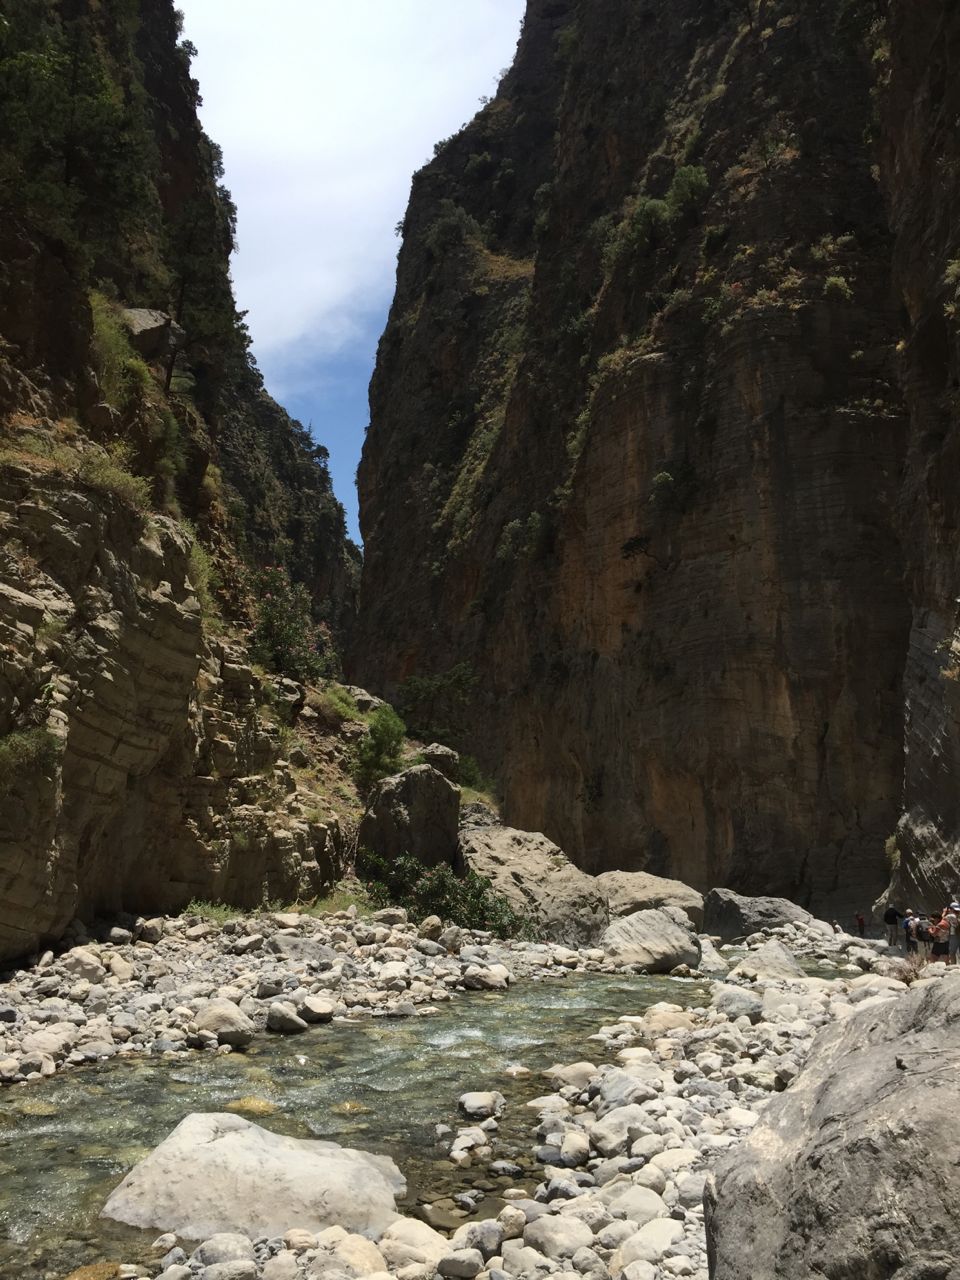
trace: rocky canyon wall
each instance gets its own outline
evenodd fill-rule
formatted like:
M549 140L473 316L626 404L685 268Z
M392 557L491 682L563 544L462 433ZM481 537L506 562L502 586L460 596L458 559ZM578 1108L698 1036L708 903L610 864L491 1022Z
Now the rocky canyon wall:
M895 246L892 275L903 310L899 371L910 418L899 511L911 624L903 678L903 724L905 759L902 814L897 829L892 892L902 906L946 902L960 890L960 584L957 468L960 461L960 266L960 16L955 7L935 0L912 5L899 0L890 7L879 63L881 118L879 158Z
M332 879L340 835L332 784L344 784L337 743L322 743L323 759L308 757L313 735L301 725L300 769L284 759L304 700L304 689L250 664L258 567L281 566L308 595L304 625L326 624L331 642L348 634L355 607L358 553L346 538L343 510L333 495L324 452L264 391L231 290L229 271L235 215L218 150L199 127L199 92L171 0L12 0L0 21L0 960L18 957L59 936L74 915L178 908L194 897L248 905L314 894Z
M884 848L902 813L903 866L914 865L928 825L948 844L953 839L956 737L950 651L956 615L949 471L955 406L943 399L955 370L956 332L943 318L943 276L957 232L949 198L955 64L944 5L877 4L530 0L516 61L493 100L413 180L395 295L371 390L371 423L359 475L365 560L355 674L401 702L428 681L461 685L459 742L499 774L508 822L545 831L590 871L622 867L786 895L824 910L866 905L888 879Z

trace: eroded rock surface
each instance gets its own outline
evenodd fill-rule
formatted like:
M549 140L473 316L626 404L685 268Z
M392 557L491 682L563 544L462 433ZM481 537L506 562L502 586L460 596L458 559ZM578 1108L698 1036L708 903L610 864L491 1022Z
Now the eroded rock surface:
M611 916L624 916L640 910L670 906L678 907L686 912L693 924L698 928L703 925L703 894L680 881L652 875L644 872L610 871L596 876L596 885L608 898Z
M21 731L25 719L44 751L3 774L0 796L0 959L21 956L60 936L71 918L109 911L174 909L196 898L253 906L266 899L310 897L332 882L340 825L281 768L279 734L259 714L269 695L241 646L205 636L190 572L189 541L178 524L162 516L144 516L117 499L72 485L68 480L8 466L0 477L0 531L17 566L18 589L0 582L0 635L6 654L0 683L0 718L14 714Z
M439 769L424 763L405 770L380 782L374 791L360 825L359 834L360 845L391 861L403 854L413 854L423 865L436 866L445 863L459 866L458 833L460 791Z
M712 1280L740 1280L744 1275L806 1280L811 1276L955 1276L956 1201L960 1190L954 1144L944 1121L960 1108L960 976L952 975L865 1009L822 1031L810 1050L806 1066L785 1093L768 1103L756 1128L707 1181L707 1234Z
M597 941L607 924L608 914L606 899L593 878L580 871L561 850L541 833L521 831L497 824L486 824L481 826L465 825L460 831L460 855L465 867L489 879L495 891L505 897L514 909L529 916L536 929L546 938L571 945L589 945Z
M729 941L789 923L809 924L814 920L810 913L787 899L764 896L747 896L728 889L714 888L709 891L704 900L703 931Z
M614 920L604 932L600 944L611 959L621 963L641 965L651 973L665 973L680 965L696 968L700 955L700 946L686 913L676 906L661 909L643 910Z

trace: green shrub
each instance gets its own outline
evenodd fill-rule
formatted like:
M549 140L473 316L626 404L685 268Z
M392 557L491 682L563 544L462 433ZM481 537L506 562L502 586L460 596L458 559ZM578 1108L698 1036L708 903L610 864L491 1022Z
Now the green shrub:
M151 385L152 379L149 369L142 359L134 352L115 305L101 293L94 291L90 296L93 325L91 352L102 396L105 402L120 410L133 398L142 398Z
M884 847L885 856L888 868L892 874L898 870L900 863L901 856L897 841L897 835L893 834L885 840Z
M189 554L188 571L189 579L196 593L203 619L207 621L217 617L219 612L214 593L215 588L219 583L219 576L208 551L194 535Z
M534 932L529 918L513 910L506 898L493 891L490 880L471 871L459 878L447 864L427 869L416 857L408 854L389 860L362 849L357 858L357 875L366 882L368 895L378 905L396 904L402 906L417 920L432 914L465 928L489 930L501 937L532 937Z
M570 61L577 50L580 40L580 35L577 23L574 21L561 28L556 37L556 43L557 55L560 61L565 62Z
M106 448L92 447L78 455L77 473L82 481L100 492L113 494L144 514L151 509L151 486L147 478L133 474L130 468L131 452L129 446L121 442L114 442Z
M831 275L824 280L823 295L827 298L851 301L853 296L852 290L846 279L839 275Z
M467 803L478 802L496 810L499 810L498 789L497 784L485 775L474 757L463 753L460 757L457 773L457 780L462 789L462 802Z
M681 513L687 509L696 492L697 486L696 475L691 465L684 461L670 464L670 470L662 470L654 475L651 482L650 502L661 513Z
M403 720L390 706L385 705L377 709L371 717L368 732L357 746L353 774L354 780L361 795L366 796L378 781L396 772L400 767L403 742L406 730Z
M709 225L704 229L702 245L704 256L710 256L727 242L730 234L729 223Z
M425 247L436 259L442 259L444 255L458 247L471 243L482 244L482 232L479 224L464 208L448 198L444 198L440 202L438 215L426 233L424 239Z
M51 772L56 766L62 749L59 740L47 731L40 728L36 729L15 731L0 738L0 797L8 795L16 776Z
M666 197L666 201L671 221L697 214L709 190L709 183L705 169L700 166L692 166L686 165L677 169Z
M325 629L313 622L309 592L303 584L292 582L286 569L281 566L269 566L256 575L256 622L251 642L252 656L269 670L301 682L313 681L336 673L337 656Z

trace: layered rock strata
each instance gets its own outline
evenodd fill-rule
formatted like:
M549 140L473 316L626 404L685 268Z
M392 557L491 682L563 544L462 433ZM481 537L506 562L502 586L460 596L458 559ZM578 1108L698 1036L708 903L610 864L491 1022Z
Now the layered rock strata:
M250 667L242 647L205 637L198 602L189 575L189 542L176 522L161 516L145 517L122 502L58 477L7 466L0 478L0 533L4 545L0 581L0 700L6 757L0 777L0 959L19 956L60 935L73 917L126 909L162 910L182 906L192 898L230 900L246 905L313 894L332 880L340 827L279 763L282 735L261 713L270 692Z

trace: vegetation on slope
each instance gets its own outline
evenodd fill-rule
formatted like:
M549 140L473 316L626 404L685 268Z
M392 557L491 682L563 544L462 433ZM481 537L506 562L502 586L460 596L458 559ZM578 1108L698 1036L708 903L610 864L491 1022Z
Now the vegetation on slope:
M307 590L314 619L342 635L353 611L358 555L346 539L343 511L331 490L326 451L267 396L251 353L247 327L233 296L228 268L237 222L219 151L198 123L199 89L189 70L193 47L181 38L182 17L169 0L9 0L0 19L0 363L0 411L11 413L38 404L30 389L41 388L48 421L79 424L81 452L94 445L144 482L129 494L135 503L189 518L225 580L223 598L235 611L246 594L236 555L252 566L278 565ZM152 347L132 347L123 309L133 307L163 311L173 322ZM52 439L46 453L56 462L61 441Z

